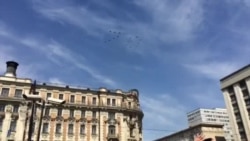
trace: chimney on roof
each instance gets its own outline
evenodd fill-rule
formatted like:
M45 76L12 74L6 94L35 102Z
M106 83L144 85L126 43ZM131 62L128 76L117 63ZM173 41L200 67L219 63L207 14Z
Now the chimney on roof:
M16 70L19 64L17 62L13 61L8 61L7 63L6 61L7 67L6 71L4 75L4 76L11 77L16 77Z

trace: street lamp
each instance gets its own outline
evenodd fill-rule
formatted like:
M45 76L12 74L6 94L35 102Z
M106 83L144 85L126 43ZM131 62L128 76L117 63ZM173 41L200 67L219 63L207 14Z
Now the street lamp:
M38 129L37 140L38 141L40 140L40 135L42 120L43 115L44 111L44 108L47 106L56 105L60 105L65 104L66 101L64 100L52 98L47 98L47 101L43 100L42 99L42 103L36 103L41 106L41 112L40 116Z
M28 139L28 141L31 141L33 126L34 111L35 107L35 102L38 101L42 100L42 97L39 95L29 95L23 94L23 98L27 100L32 101L32 106L30 119L29 124Z

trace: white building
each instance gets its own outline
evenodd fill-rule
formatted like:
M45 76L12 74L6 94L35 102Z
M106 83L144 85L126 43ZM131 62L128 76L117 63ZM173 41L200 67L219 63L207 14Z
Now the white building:
M220 80L221 86L221 90L223 94L225 102L228 112L230 119L231 124L232 126L232 130L234 133L234 137L236 141L250 141L250 64L248 64L248 65L226 76Z
M212 109L197 109L191 112L187 113L188 121L189 126L192 127L203 123L204 124L217 124L224 125L223 127L225 134L225 139L228 141L233 141L233 133L230 125L229 118L228 114L226 109L219 108L216 108Z

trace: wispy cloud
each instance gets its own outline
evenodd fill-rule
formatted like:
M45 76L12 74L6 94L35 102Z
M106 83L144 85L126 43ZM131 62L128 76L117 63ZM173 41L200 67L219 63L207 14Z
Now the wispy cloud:
M117 84L111 79L101 74L96 70L89 65L87 65L87 61L86 60L83 56L73 52L59 43L54 40L43 40L35 38L29 37L22 37L10 31L6 28L1 28L0 26L0 29L4 29L0 32L0 36L6 38L7 38L15 42L40 52L41 53L47 56L47 58L61 66L61 61L62 59L67 62L84 71L91 75L92 77L102 83L113 87Z
M183 66L193 71L195 72L193 73L198 73L208 78L218 80L224 76L231 73L235 71L239 68L241 63L235 64L237 63L223 62L206 62L208 63L196 64L188 64Z
M145 126L142 128L146 129L144 131L145 139L146 141L150 141L157 138L158 137L164 136L171 133L175 132L183 128L187 128L186 119L186 109L183 105L182 106L178 100L168 94L156 95L155 93L153 97L145 96L141 98L141 103L145 116L143 120ZM152 132L155 132L155 135L152 135ZM175 122L179 120L178 124ZM151 134L148 133L151 132Z

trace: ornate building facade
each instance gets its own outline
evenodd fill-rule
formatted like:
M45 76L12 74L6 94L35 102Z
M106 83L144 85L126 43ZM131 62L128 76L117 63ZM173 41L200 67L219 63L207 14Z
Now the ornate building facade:
M67 102L62 105L47 105L44 110L44 114L40 118L41 107L36 103L33 126L34 124L32 139L36 140L38 133L39 121L42 120L40 136L41 141L104 141L142 141L142 123L143 113L140 107L138 90L134 89L125 92L121 90L109 90L105 88L94 89L69 86L61 86L42 83L37 83L36 88L36 94L41 96L45 102L48 97L65 100ZM26 101L22 98L22 94L28 94L32 83L32 79L17 78L16 75L17 63L10 60L7 64L7 70L3 76L0 76L0 134L1 132L0 141L20 141L27 140L30 115L31 113L31 109L28 101Z

